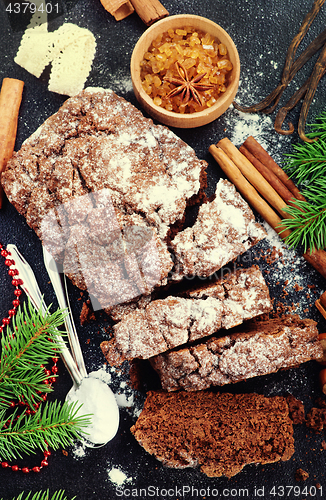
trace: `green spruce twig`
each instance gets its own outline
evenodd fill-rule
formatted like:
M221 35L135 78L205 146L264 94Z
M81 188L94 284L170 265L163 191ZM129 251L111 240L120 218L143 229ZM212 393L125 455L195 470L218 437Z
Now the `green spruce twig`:
M292 231L291 235L286 238L286 243L291 247L296 247L301 244L305 252L309 249L312 251L326 248L326 112L323 112L311 126L312 132L308 134L309 138L316 139L313 143L304 142L293 146L293 152L286 155L287 159L284 168L296 181L306 201L295 201L295 207L288 206L285 210L292 218L282 220L282 226Z
M326 247L326 198L324 203L317 206L304 201L296 200L296 207L288 207L284 210L294 218L286 219L281 223L293 232L287 237L286 242L290 247L295 247L299 245L303 245L304 252L314 249L322 249Z
M45 403L39 407L38 411L33 415L27 415L24 411L16 420L17 410L9 417L10 423L6 428L4 424L8 423L8 417L3 410L0 415L0 460L9 460L22 458L22 454L28 454L35 453L36 448L44 451L45 442L55 450L61 446L63 447L71 445L75 440L79 438L83 427L86 427L89 423L88 415L81 416L77 416L78 409L75 403L71 404L56 401Z
M6 333L1 339L0 386L0 409L8 408L13 399L23 400L31 406L41 400L40 392L47 393L53 389L45 383L47 376L42 366L48 363L54 356L58 356L60 352L60 345L56 339L56 329L63 324L63 311L58 310L51 315L48 309L44 317L41 311L35 311L31 304L24 303L23 309L19 308L13 320L12 330L8 327Z
M30 492L25 496L24 492L21 493L16 497L11 500L68 500L68 498L65 494L64 490L59 490L54 493L50 498L50 495L49 490L45 491L39 491L34 494ZM71 500L72 500L76 499L75 495ZM3 498L0 500L9 500L7 499L3 499Z
M72 444L80 435L82 429L90 424L89 415L77 416L78 409L75 404L63 403L57 401L44 403L41 393L47 393L52 391L51 385L44 383L48 377L43 366L59 355L62 342L57 340L57 328L63 324L65 312L59 309L52 314L47 310L43 315L41 310L35 311L30 302L18 309L11 328L2 333L1 344L0 371L0 460L11 460L26 454L35 453L36 449L43 450L48 446L55 450ZM26 405L32 408L37 408L34 414L27 410ZM25 406L17 406L13 412L12 408L19 402L23 402Z

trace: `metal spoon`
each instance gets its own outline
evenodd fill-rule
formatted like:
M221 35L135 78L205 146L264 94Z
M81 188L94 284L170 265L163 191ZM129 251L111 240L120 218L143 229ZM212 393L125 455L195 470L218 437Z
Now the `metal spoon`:
M67 329L69 343L73 353L78 362L78 366L58 331L58 341L62 343L61 356L73 382L73 386L66 397L67 401L75 402L77 401L83 405L78 411L80 414L87 413L92 413L92 422L88 429L88 435L83 436L86 438L85 444L89 446L98 445L104 445L114 437L118 429L119 423L119 409L113 393L106 383L94 377L88 377L77 333L71 315L70 320L65 322ZM13 265L18 271L23 283L21 287L29 298L36 309L42 308L43 313L47 310L32 269L15 245L9 244L7 248L14 260L15 264ZM60 307L66 309L67 305L61 283L57 278L56 273L60 276L54 261L50 265L51 274L50 279L53 277L55 284L55 291Z
M19 273L19 277L22 279L23 283L21 287L29 298L35 309L39 310L41 308L43 314L45 314L47 308L44 301L36 280L35 276L30 266L14 244L8 244L7 249L15 263L12 267L16 268ZM78 369L64 340L58 330L57 339L61 347L61 357L72 379L75 389L79 386L83 378Z

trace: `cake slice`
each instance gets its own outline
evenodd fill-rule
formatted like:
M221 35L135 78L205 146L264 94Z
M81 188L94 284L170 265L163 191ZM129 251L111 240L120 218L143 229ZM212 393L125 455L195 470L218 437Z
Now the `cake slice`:
M207 277L217 271L250 248L267 235L264 228L255 221L254 215L249 206L229 181L222 179L217 183L214 200L201 205L194 225L185 229L177 234L170 244L175 257L175 266L173 279L179 280L186 276L194 276Z
M220 386L275 372L281 369L293 367L310 360L316 360L322 357L323 350L318 338L318 331L316 327L316 322L310 319L301 319L296 315L288 315L281 319L252 320L238 329L236 333L220 336L215 336L194 345L176 349L159 355L151 359L151 364L159 375L163 389L170 391L181 389L189 391L201 390L214 386Z
M111 340L102 342L101 348L110 364L115 364L120 360L139 358L146 359L173 348L213 334L222 328L228 329L238 325L244 321L270 311L272 307L268 289L258 265L247 269L240 269L207 285L188 291L185 297L170 296L166 298L149 302L144 308L135 310L121 319L113 328L115 337Z
M285 398L278 396L269 398L256 394L223 394L204 391L188 393L183 391L168 393L161 391L150 391L147 395L144 407L136 423L131 429L132 434L143 448L166 466L175 468L200 467L201 471L210 477L226 476L230 478L238 473L248 464L265 464L289 460L294 452L293 425L289 415L289 408Z

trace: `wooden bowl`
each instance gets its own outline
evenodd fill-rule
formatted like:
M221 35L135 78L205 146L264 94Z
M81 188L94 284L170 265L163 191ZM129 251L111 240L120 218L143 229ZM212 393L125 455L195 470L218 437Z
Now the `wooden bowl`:
M240 62L237 49L231 38L224 29L217 24L203 17L194 15L175 15L163 19L157 22L145 31L138 41L134 48L131 59L131 76L135 95L137 99L147 113L156 120L171 127L190 128L201 126L213 121L224 113L232 102L236 94L238 88L240 73ZM202 111L186 114L170 111L154 104L153 100L143 89L140 76L140 63L152 42L161 32L165 32L170 29L182 28L185 26L191 26L201 31L209 33L226 46L228 50L228 55L233 66L226 92L219 97L214 105Z

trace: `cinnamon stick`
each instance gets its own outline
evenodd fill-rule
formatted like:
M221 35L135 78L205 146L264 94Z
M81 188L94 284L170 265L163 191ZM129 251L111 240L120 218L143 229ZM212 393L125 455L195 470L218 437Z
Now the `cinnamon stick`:
M324 292L319 299L318 298L315 302L316 307L326 320L326 292ZM325 340L325 344L326 346L326 342Z
M257 191L244 176L236 165L222 149L214 145L210 145L209 151L220 166L231 182L235 185L238 190L246 200L283 239L284 239L291 234L290 230L285 229L282 225L282 220L268 204L259 194Z
M19 112L24 84L24 82L20 80L9 78L4 78L2 84L0 95L0 177L4 170L8 161L11 157L13 153L16 139ZM0 184L0 208L2 208L4 193L3 189Z
M218 142L217 146L221 148L235 164L246 178L266 200L269 204L277 210L282 217L289 217L289 215L282 210L287 207L287 205L277 192L271 186L268 182L256 169L250 162L233 144L227 137Z
M243 145L259 160L277 176L278 176L285 186L292 192L294 197L299 200L305 201L305 199L298 189L294 183L288 176L284 171L273 159L261 145L250 135L246 140Z
M129 0L100 0L104 8L112 15L113 15L116 20L119 21L125 18L134 12L134 8L133 6Z
M284 241L291 233L291 231L282 227L282 221L270 206L259 195L256 190L241 173L237 165L231 160L226 151L224 151L220 148L212 145L209 150L222 169L247 201L279 235ZM326 279L326 251L322 250L317 250L311 251L309 250L303 254L304 259L309 263ZM272 189L268 183L267 191ZM223 144L225 145L227 141L223 139L224 143ZM290 215L286 214L284 215L287 217ZM263 191L263 195L267 199Z
M259 160L243 145L238 149L254 166L264 177L269 183L279 194L285 203L289 204L293 201L294 197L292 193L283 183L280 179Z
M157 0L131 0L133 6L135 10L144 23L148 26L161 19L166 17L170 14L161 3Z
M319 250L315 250L311 251L309 250L305 253L303 255L304 259L308 262L326 279L326 251L321 249Z

